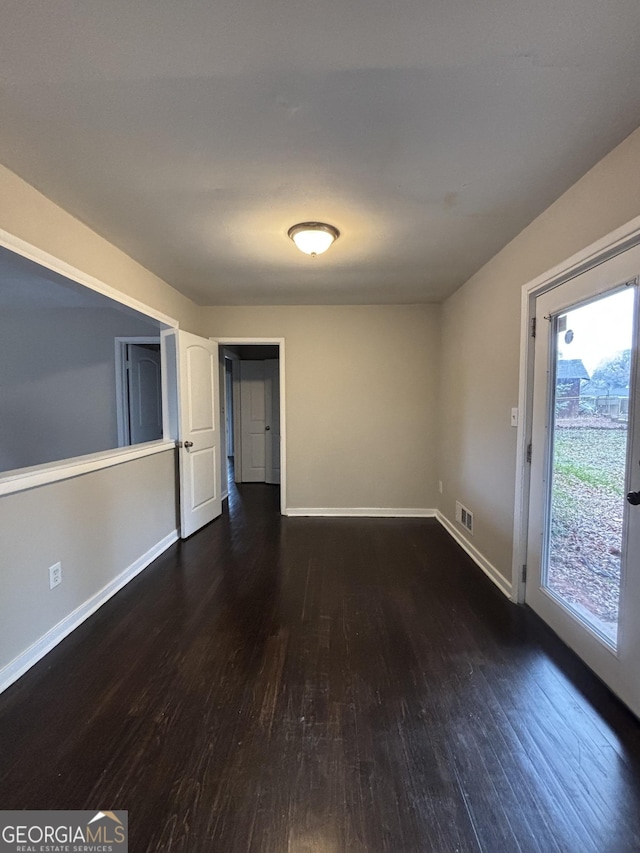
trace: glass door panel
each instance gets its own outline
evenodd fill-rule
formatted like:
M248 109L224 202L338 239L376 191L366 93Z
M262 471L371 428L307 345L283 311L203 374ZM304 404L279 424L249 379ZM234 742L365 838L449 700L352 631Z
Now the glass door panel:
M636 246L536 297L536 331L532 382L531 455L527 560L526 602L640 717L640 514L640 459L640 407L638 353L640 246Z
M550 456L548 537L544 556L543 585L580 619L614 646L617 642L625 496L633 323L634 289L626 287L591 302L570 309L550 318L553 325L553 367Z

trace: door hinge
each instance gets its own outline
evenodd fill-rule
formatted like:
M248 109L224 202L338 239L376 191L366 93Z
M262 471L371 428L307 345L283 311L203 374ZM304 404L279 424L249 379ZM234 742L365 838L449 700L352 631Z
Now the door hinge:
M529 443L527 447L526 455L526 459L527 463L531 463L532 459L532 443Z
M531 318L531 337L534 338L536 337L536 327L537 323L536 318L535 316Z
M522 582L526 584L527 576L527 565L523 563L522 570Z

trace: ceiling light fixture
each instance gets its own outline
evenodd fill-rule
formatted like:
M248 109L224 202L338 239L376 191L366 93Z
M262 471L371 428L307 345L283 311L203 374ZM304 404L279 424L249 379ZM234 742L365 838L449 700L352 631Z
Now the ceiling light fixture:
M325 252L340 235L338 229L331 225L319 222L305 222L293 226L288 230L288 235L302 252L314 257Z

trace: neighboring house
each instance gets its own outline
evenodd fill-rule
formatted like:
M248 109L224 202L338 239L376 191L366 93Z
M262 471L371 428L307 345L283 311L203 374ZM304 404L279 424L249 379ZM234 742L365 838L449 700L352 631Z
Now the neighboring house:
M580 408L581 386L582 381L588 381L590 377L581 359L559 359L557 366L556 399L556 410L559 417L573 417L579 414Z
M629 403L629 386L611 385L604 389L602 383L588 381L581 387L581 399L591 407L595 413L612 417L626 419L628 415Z

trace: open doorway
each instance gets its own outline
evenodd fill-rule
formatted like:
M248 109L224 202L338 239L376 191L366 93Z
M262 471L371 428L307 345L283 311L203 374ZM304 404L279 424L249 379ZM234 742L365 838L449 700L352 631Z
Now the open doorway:
M118 434L118 443L121 447L145 442L161 440L163 435L162 374L160 337L117 337L115 341L116 394Z
M286 511L286 479L284 381L284 341L280 339L217 339L220 347L221 401L221 421L224 425L225 450L222 477L223 492L227 490L227 477L236 483L265 483L281 486L281 513Z

